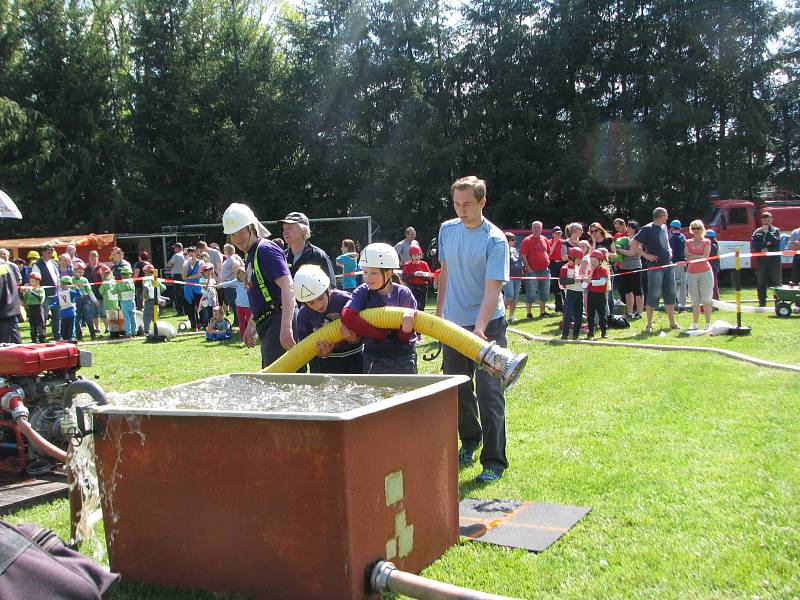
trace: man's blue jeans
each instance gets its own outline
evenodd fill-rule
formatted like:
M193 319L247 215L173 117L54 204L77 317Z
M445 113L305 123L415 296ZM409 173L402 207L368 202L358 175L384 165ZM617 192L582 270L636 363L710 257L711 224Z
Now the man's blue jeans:
M509 466L506 456L505 404L503 384L500 380L491 376L487 371L477 368L473 361L457 351L445 345L443 349L443 370L445 374L465 374L471 379L458 387L458 423L459 435L463 449L475 451L483 442L480 459L484 468L504 470ZM490 321L485 330L487 338L502 347L507 347L505 318L501 317ZM463 327L472 332L474 326Z

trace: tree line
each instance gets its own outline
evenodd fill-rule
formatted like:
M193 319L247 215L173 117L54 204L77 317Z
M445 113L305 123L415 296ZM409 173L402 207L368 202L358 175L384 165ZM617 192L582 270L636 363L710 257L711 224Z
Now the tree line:
M426 238L443 218L450 218L449 186L456 177L474 173L489 181L488 216L503 227L523 226L535 217L549 224L614 215L645 218L655 204L667 205L673 215L703 215L709 194L752 197L765 183L800 188L800 32L790 29L800 18L800 0L779 9L767 0L471 0L453 7L444 0L307 0L299 6L243 0L0 0L0 188L12 195L26 219L0 224L4 236L97 231L158 231L162 225L217 222L229 201L246 201L262 219L277 219L293 209L315 216L372 215L391 239L411 224Z

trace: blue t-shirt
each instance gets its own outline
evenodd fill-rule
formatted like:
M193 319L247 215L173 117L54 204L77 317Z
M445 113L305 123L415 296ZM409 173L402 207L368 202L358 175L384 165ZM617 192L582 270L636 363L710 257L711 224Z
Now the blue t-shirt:
M355 275L347 275L347 273L354 273L358 271L358 266L356 261L350 254L344 254L336 257L336 262L341 263L343 271L342 288L347 289L353 289L357 287L357 279Z
M441 225L438 238L440 261L447 262L447 283L443 317L461 326L475 325L483 298L487 280L509 282L509 247L504 233L485 218L478 228L469 229L458 219L448 220ZM504 316L504 307L502 294L498 292L497 305L489 320L493 320Z
M392 306L417 309L417 303L410 289L402 284L393 284L393 288L390 294L382 294L369 290L367 284L362 284L354 290L351 298L346 307L360 312L365 309ZM395 358L405 356L413 353L416 340L413 336L409 342L402 342L397 338L396 331L392 331L388 337L382 340L378 340L368 337L364 338L365 347L375 355Z
M672 259L674 262L685 261L686 259L685 251L686 239L682 233L678 232L669 236L669 244L672 251Z
M259 264L265 285L272 300L273 308L280 308L282 304L280 287L274 281L283 276L290 276L289 268L283 251L274 242L261 238L250 247L245 259L246 278L249 304L254 316L259 318L268 308L267 303L261 290L254 269L255 252L257 251Z
M658 257L658 261L655 264L660 266L672 264L667 230L666 225L656 225L651 222L641 228L633 238L635 240L643 246L648 254L652 254Z
M525 268L524 263L516 247L510 247L509 250L509 261L510 276L515 277L520 277L524 275Z

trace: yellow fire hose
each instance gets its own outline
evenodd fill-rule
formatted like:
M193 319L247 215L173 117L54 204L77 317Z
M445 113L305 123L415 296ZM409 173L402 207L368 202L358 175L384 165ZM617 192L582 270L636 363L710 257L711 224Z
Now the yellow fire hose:
M506 388L511 388L523 370L527 360L527 355L523 353L517 355L493 342L487 342L474 334L448 321L421 311L417 311L414 330L420 333L434 338L456 350L472 360L495 377L502 380ZM301 341L282 356L261 371L267 373L293 373L318 355L317 342L322 341L333 344L342 340L339 320L327 324ZM400 329L402 318L407 309L399 307L383 307L360 311L359 315L374 327L385 329Z

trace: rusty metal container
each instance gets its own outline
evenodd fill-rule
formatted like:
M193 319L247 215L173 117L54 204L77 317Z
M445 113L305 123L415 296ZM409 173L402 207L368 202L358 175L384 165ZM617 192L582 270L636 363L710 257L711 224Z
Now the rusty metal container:
M97 465L111 568L128 580L189 589L240 593L256 598L327 599L366 598L364 575L371 562L384 557L406 571L417 572L438 558L458 537L457 385L466 379L462 376L334 376L303 374L239 374L274 381L317 385L332 380L404 388L396 396L344 413L261 413L136 409L103 405L95 413Z

